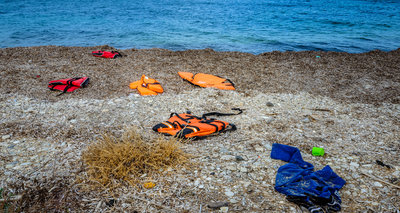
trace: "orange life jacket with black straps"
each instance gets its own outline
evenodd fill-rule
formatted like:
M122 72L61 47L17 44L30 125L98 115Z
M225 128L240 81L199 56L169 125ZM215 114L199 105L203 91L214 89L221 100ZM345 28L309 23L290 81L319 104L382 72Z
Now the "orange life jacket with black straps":
M180 77L194 85L196 85L202 87L211 87L223 90L235 90L235 88L233 82L228 79L213 75L209 74L201 73L194 74L189 72L177 72Z
M159 123L153 127L154 131L170 136L175 136L181 138L188 138L199 139L212 134L219 133L227 131L232 131L236 130L236 126L230 123L212 118L207 118L207 116L211 116L213 115L218 116L222 116L237 115L243 112L240 108L232 108L232 110L236 110L240 112L236 113L228 113L212 112L204 114L200 117L192 115L189 111L186 113L179 114L175 113L171 113L170 117L167 121Z
M79 88L84 87L89 83L89 78L87 77L78 77L74 78L70 78L66 79L54 80L49 82L48 87L51 90L58 90L63 92L56 96L58 96L63 94L67 92L71 92Z
M142 96L149 95L156 95L159 93L163 93L164 90L163 89L161 85L157 80L153 79L150 78L144 75L142 75L141 79L137 81L130 83L130 85L129 85L131 89L137 89Z

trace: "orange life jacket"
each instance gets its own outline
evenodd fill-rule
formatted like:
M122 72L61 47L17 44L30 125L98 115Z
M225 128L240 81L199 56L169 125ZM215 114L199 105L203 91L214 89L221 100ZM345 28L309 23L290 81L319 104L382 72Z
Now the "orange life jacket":
M235 90L234 84L228 79L227 79L213 75L201 73L195 74L188 72L178 72L179 76L185 80L189 81L192 84L202 87L211 87L223 90Z
M66 79L54 80L49 82L48 87L51 90L59 90L63 92L57 96L61 95L67 92L71 92L79 88L84 87L89 83L89 78L87 77L79 77L75 78L70 78Z
M190 112L179 114L175 113L171 113L170 117L167 121L159 123L153 127L154 131L170 136L175 136L181 138L188 138L199 139L206 136L217 133L228 131L232 131L236 130L236 125L232 124L225 121L217 120L213 118L207 118L207 116L215 115L220 116L237 115L242 113L242 110L238 108L234 108L231 110L236 110L240 113L225 113L213 112L204 114L200 117L192 115Z
M163 89L161 85L157 80L146 77L148 76L142 75L141 79L138 81L133 82L129 85L131 89L138 89L139 93L144 96L147 95L156 95L159 93L163 93L164 90Z

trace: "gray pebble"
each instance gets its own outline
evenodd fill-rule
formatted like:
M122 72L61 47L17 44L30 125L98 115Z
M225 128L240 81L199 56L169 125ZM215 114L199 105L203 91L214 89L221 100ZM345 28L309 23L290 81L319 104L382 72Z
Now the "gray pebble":
M222 202L213 202L208 204L207 207L214 209L219 209L221 207L228 206L229 204L229 202L224 202L220 201Z
M243 157L239 156L235 156L237 162L238 161L244 161L245 159Z

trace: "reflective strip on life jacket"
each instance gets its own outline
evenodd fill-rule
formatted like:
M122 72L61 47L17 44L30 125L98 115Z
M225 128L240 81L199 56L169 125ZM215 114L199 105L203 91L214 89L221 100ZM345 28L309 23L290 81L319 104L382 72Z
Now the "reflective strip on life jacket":
M178 75L185 80L189 81L192 84L202 87L211 87L224 90L235 90L234 84L228 79L227 79L217 76L209 74L199 73L194 75L193 73L187 72L178 72Z

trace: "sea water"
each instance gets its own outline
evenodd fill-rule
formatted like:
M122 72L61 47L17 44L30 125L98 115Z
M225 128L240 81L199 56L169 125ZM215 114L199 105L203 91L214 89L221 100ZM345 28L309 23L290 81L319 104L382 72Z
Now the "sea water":
M117 0L0 0L0 47L34 46L45 45L80 46L110 45L116 48L162 48L178 50L211 48L218 51L239 51L257 54L272 51L297 51L308 50L341 51L356 53L377 49L387 51L400 48L400 0L143 0L139 1Z

